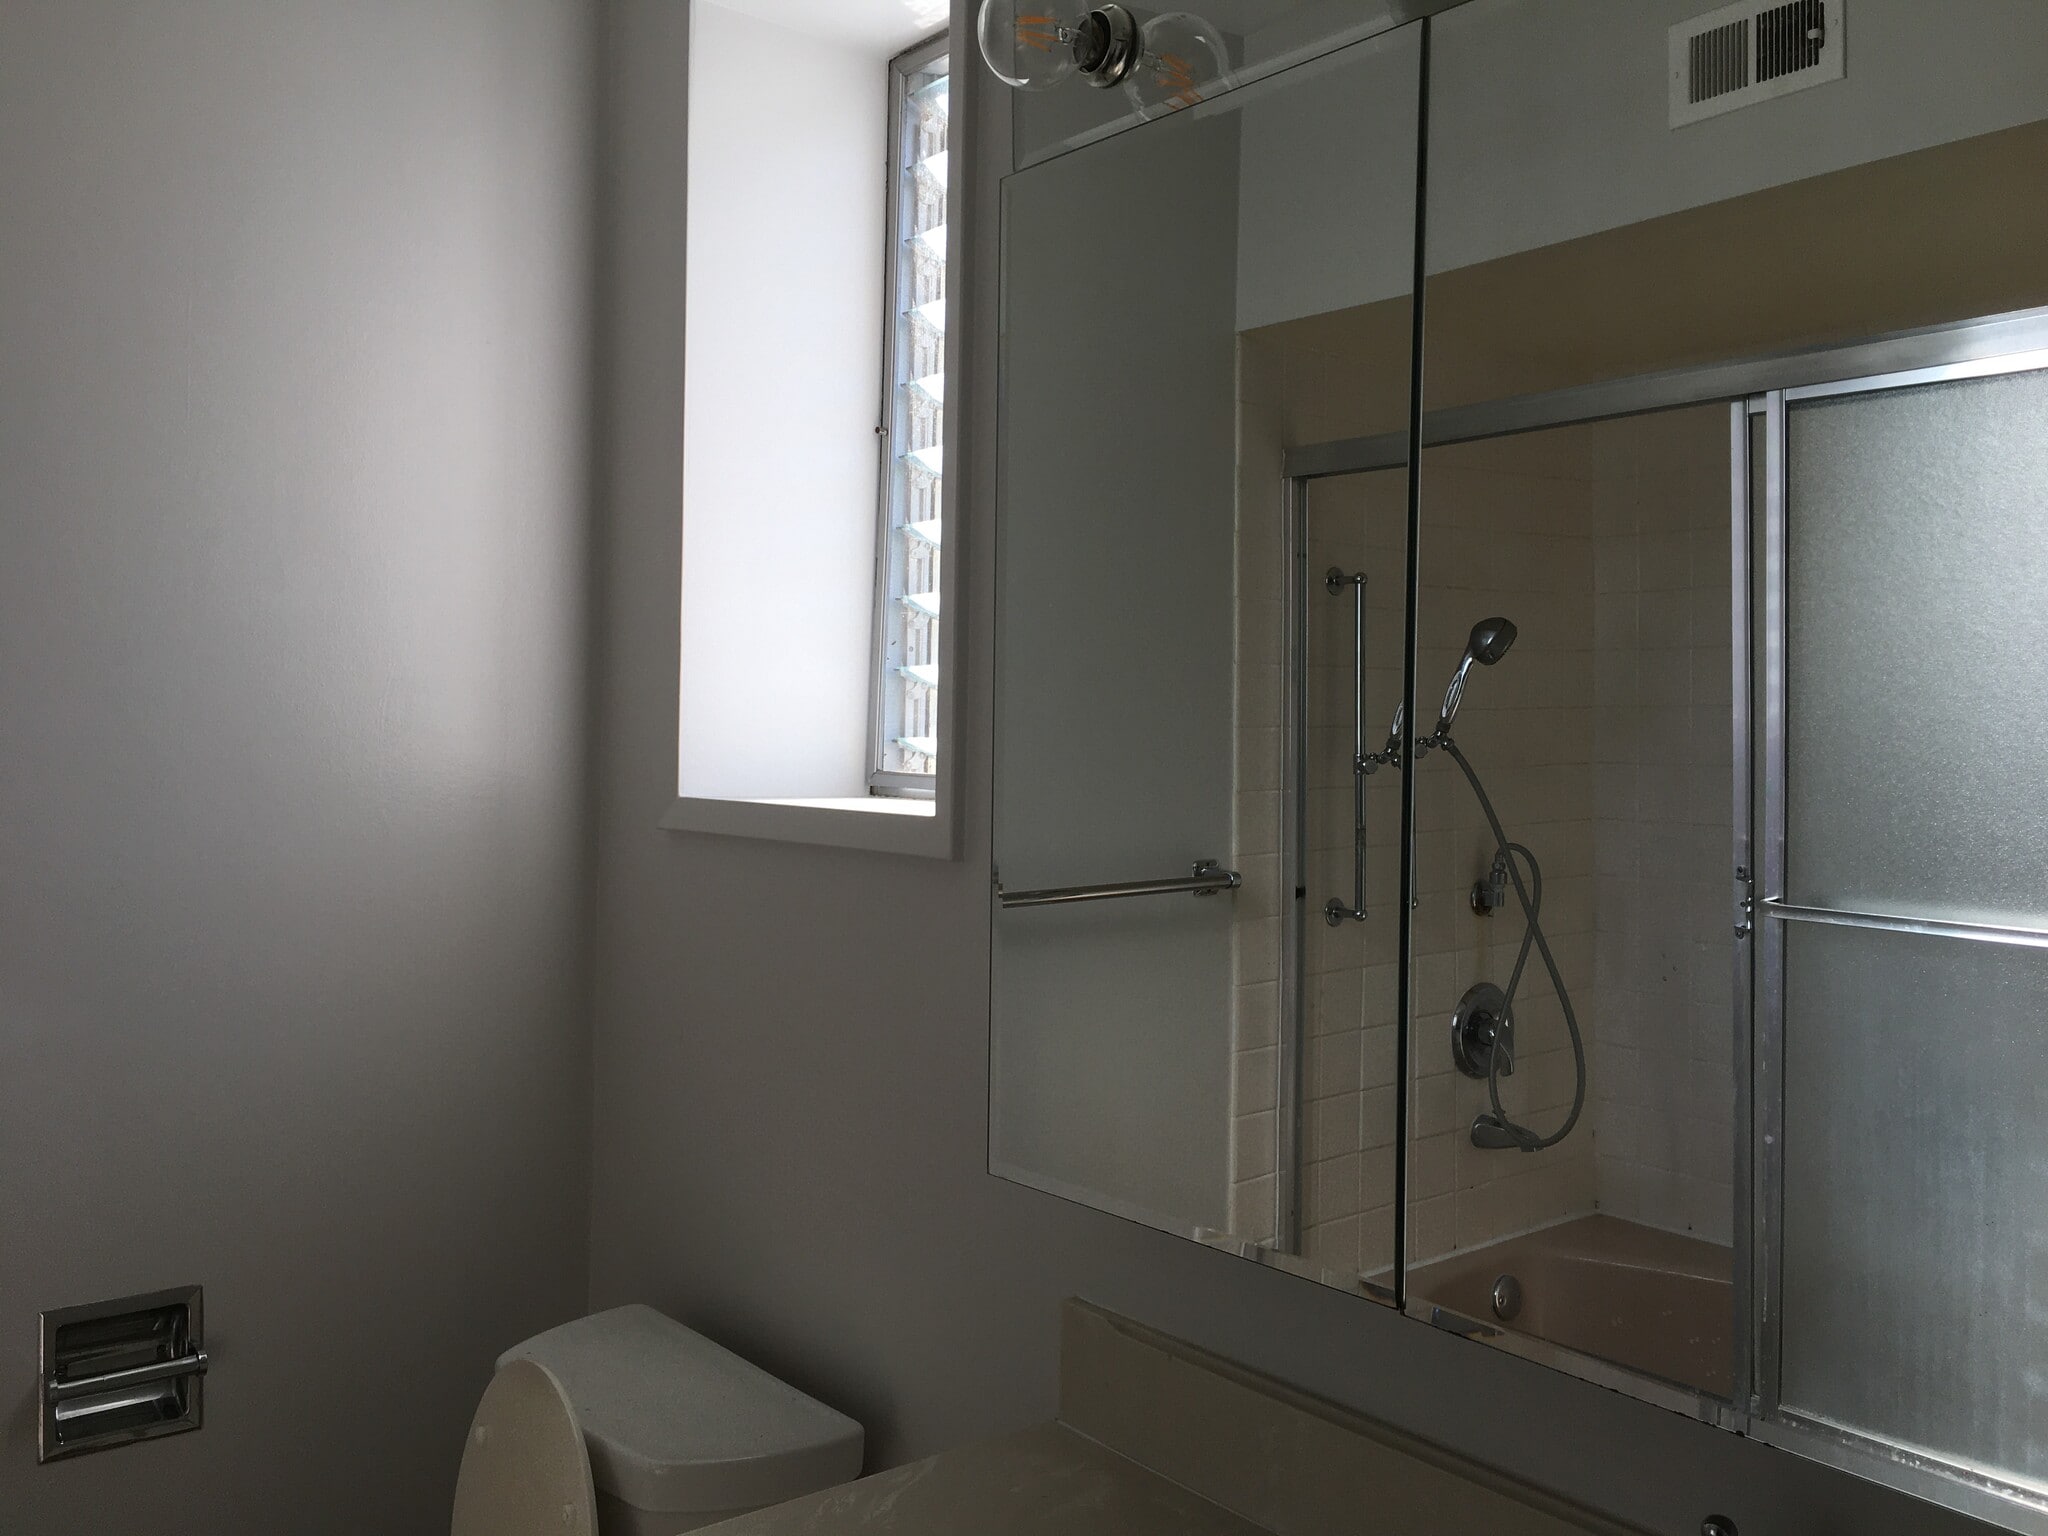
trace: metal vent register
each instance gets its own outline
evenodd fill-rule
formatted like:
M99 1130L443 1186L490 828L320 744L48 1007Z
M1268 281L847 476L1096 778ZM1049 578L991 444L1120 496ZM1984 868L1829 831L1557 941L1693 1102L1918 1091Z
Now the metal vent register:
M1845 0L1797 0L1764 6L1749 0L1691 19L1669 29L1670 123L1675 128L1845 77Z
M203 1289L188 1287L42 1313L41 1324L38 1461L45 1462L199 1428L208 1358L202 1346Z

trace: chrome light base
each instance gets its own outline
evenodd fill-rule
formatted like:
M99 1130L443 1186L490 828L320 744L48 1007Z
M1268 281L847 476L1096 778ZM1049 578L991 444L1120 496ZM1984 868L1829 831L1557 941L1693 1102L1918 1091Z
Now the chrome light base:
M1076 31L1072 46L1079 73L1095 88L1109 88L1123 83L1132 73L1142 56L1141 29L1133 14L1119 4L1104 4L1089 11Z

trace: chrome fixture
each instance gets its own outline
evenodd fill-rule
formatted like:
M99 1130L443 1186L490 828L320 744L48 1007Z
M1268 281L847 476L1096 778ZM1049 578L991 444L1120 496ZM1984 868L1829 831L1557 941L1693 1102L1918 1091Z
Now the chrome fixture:
M1493 983L1481 981L1466 990L1451 1017L1452 1055L1459 1072L1472 1079L1483 1080L1496 1070L1502 1077L1513 1074L1513 1022L1506 995Z
M1510 882L1526 919L1521 945L1505 989L1483 982L1468 990L1453 1018L1453 1057L1461 1071L1487 1081L1490 1108L1476 1117L1468 1131L1472 1145L1481 1149L1539 1151L1564 1141L1583 1113L1587 1087L1585 1051L1572 1000L1539 921L1543 883L1540 865L1532 850L1509 839L1480 778L1450 734L1472 666L1495 666L1512 648L1519 634L1515 624L1497 615L1474 624L1462 659L1445 694L1439 721L1432 735L1415 743L1418 759L1426 749L1442 750L1459 766L1482 810L1495 840L1493 874ZM1533 947L1537 951L1557 994L1574 1058L1575 1082L1573 1105L1561 1127L1546 1137L1510 1119L1500 1099L1499 1078L1512 1072L1513 1002ZM1485 882L1472 893L1475 910L1491 910L1491 888ZM1402 717L1397 713L1389 754L1396 750Z
M1348 921L1366 921L1367 838L1365 789L1367 777L1377 769L1378 762L1368 758L1365 748L1365 610L1368 578L1363 571L1351 575L1333 566L1326 575L1325 588L1332 596L1340 596L1349 589L1353 598L1353 723L1354 727L1353 786L1353 895L1349 905L1340 897L1332 897L1323 908L1326 923L1334 928Z
M1501 661L1518 638L1518 627L1502 616L1482 620L1472 628L1464 655L1446 691L1437 726L1429 737L1418 737L1415 750L1418 759L1432 749L1445 745L1459 708L1468 674L1475 663L1490 667ZM1369 773L1386 764L1400 766L1400 746L1405 716L1405 703L1397 707L1382 751L1359 759L1362 773Z
M190 1287L41 1313L38 1462L45 1462L201 1428L202 1382L210 1364L202 1343L203 1290Z
M1242 876L1236 871L1224 869L1214 860L1201 860L1193 866L1193 875L1166 879L1011 892L1004 889L998 880L994 890L999 905L1005 909L1049 906L1091 901L1187 893L1201 898L1241 888Z
M1473 884L1470 894L1470 905L1475 915L1486 916L1505 905L1507 885L1507 859L1497 852L1488 873Z
M1505 617L1493 617L1481 621L1472 628L1464 655L1447 689L1434 736L1439 739L1447 736L1460 706L1468 674L1475 663L1490 667L1498 663L1512 647L1518 636L1517 627Z
M1209 23L1184 11L1142 16L1120 4L1083 5L1074 0L982 0L977 33L983 58L995 77L1017 90L1048 91L1074 75L1103 90L1121 85L1140 117L1153 118L1196 104L1229 85L1229 49L1223 35Z
M1523 1287L1517 1278L1510 1274L1504 1274L1498 1277L1490 1293L1491 1306L1495 1316L1502 1321L1511 1321L1519 1315L1524 1303Z
M1362 771L1368 775L1387 765L1398 767L1402 766L1401 746L1405 716L1405 704L1397 705L1382 749L1361 759ZM1427 751L1427 741L1417 740L1417 758Z

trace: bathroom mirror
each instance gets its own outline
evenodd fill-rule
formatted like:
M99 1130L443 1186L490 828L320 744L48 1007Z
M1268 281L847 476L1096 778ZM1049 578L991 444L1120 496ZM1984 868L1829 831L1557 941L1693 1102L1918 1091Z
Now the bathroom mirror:
M1319 735L1351 742L1359 683L1379 717L1391 712L1400 643L1405 491L1333 498L1313 555L1344 566L1345 588L1302 615L1289 573L1303 560L1281 462L1285 443L1392 429L1407 416L1419 37L1411 28L1351 46L1185 112L1011 176L1005 187L995 846L992 1156L1000 1172L1191 1236L1299 1258L1304 1228L1325 1226L1316 1254L1351 1287L1391 1264L1395 991L1390 947L1365 975L1365 924L1300 925L1293 901L1296 798L1281 789L1298 764L1290 727L1310 708ZM1317 780L1317 847L1342 846L1316 883L1356 907L1349 769ZM1395 812L1375 817L1371 897L1393 900ZM1344 977L1306 995L1319 1017L1305 1028L1295 982L1304 967ZM1289 659L1301 621L1313 620L1315 688ZM1384 564L1372 589L1352 587L1369 536ZM1331 320L1371 302L1372 314L1342 331ZM1146 881L1170 886L1159 894L1117 894Z
M1006 195L991 1152L998 1171L1357 1292L1465 1342L1518 1355L2016 1529L2048 1533L2048 1345L2038 1345L2048 1180L2032 1134L2048 1105L2031 999L2048 945L2048 819L2037 787L2048 695L2031 682L2048 514L2048 202L2027 191L2048 184L2048 12L2023 0L1809 0L1719 11L1683 0L1472 0L1214 103L1019 171ZM1183 875L1201 858L1242 878L1216 894L1005 906L1017 890ZM1206 158L1184 187L1140 208L1125 192ZM1411 279L1418 229L1426 279L1419 355ZM1127 324L1089 328L1098 292Z

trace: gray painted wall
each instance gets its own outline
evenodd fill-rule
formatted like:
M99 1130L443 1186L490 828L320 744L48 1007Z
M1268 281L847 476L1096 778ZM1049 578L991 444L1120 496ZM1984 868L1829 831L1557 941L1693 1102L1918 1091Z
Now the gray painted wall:
M8 0L0 9L0 1092L0 1529L26 1536L147 1530L159 1536L425 1536L443 1531L466 1423L498 1348L576 1311L583 1297L588 1118L578 909L585 884L584 729L593 6L564 0ZM45 1468L33 1465L36 1310L191 1281L206 1284L214 1369L203 1432Z
M642 1299L664 1307L864 1421L877 1465L1048 1416L1053 1411L1057 1299L1078 1292L1677 1536L1691 1536L1710 1506L1727 1511L1749 1536L1848 1531L1942 1536L1976 1527L1769 1450L1390 1315L1368 1303L994 1178L985 1173L991 540L990 357L974 356L967 558L964 860L954 863L661 832L674 744L681 377L685 16L678 0L609 0L616 24L611 63L610 431L602 596L592 1302ZM961 75L959 115L984 130L970 304L977 335L994 334L992 268L999 119L975 75Z

